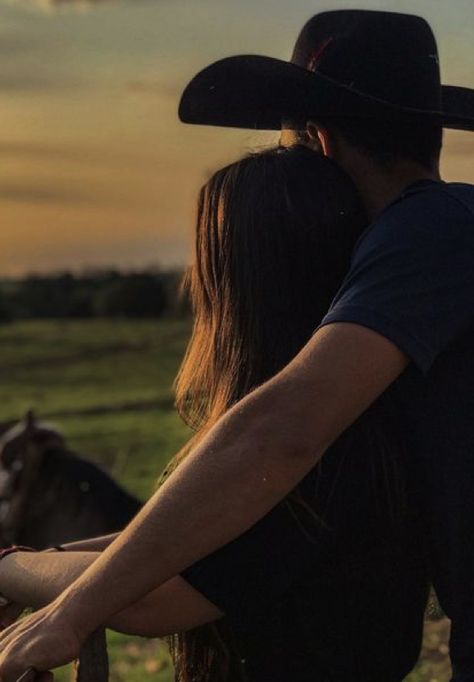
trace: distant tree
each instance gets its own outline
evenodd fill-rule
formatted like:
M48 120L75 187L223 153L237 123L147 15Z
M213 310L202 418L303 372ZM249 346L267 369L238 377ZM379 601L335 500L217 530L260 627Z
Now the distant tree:
M1 290L0 292L0 324L4 323L9 322L13 319L11 308L8 303L8 299Z
M94 304L96 314L100 316L113 317L129 317L136 318L159 317L164 313L167 305L166 291L160 275L146 274L130 274L109 282L97 293Z
M181 316L189 314L189 303L179 293L182 274L178 269L164 272L152 271L144 273L124 274L114 270L96 271L91 270L79 276L68 272L55 275L42 275L32 274L17 282L7 282L0 292L1 319L16 318L87 318L95 316L150 317L159 317L165 312L173 316Z
M53 318L64 318L69 316L70 310L70 303L76 284L75 277L70 273L65 273L55 276L30 275L20 282L17 294L17 304L22 311L22 315L26 317Z
M116 270L90 270L81 276L76 278L76 285L71 297L70 304L69 317L80 318L86 318L95 316L96 312L96 300L101 291L107 287L112 283L120 281L123 276Z
M85 283L79 282L77 286L72 293L69 303L68 317L75 318L89 318L94 316L94 298L96 294L96 288Z

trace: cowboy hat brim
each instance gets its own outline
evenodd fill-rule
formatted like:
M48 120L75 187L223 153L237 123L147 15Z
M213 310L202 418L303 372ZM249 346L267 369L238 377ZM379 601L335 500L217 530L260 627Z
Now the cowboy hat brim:
M438 122L444 127L463 130L474 130L474 90L455 86L442 86L440 111L435 111L402 107L357 91L346 85L335 81L318 72L313 72L289 62L268 57L253 55L240 55L219 60L198 73L185 88L179 106L180 121L196 124L268 130L279 130L282 126L298 128L305 125L310 118L320 117L345 116L397 120L407 120L420 117Z

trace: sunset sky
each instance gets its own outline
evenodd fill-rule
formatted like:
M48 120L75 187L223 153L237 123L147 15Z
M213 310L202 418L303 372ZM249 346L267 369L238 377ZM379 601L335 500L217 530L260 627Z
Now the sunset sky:
M160 264L165 267L183 264L191 253L194 207L197 190L212 169L274 139L273 134L180 125L176 112L180 91L198 70L220 57L241 53L259 53L288 59L300 27L313 14L326 9L357 7L419 13L430 21L438 40L444 82L474 87L474 0L290 0L65 0L0 0L0 122L0 198L2 210L0 277L32 271L107 266L130 268ZM443 167L445 179L459 179L474 182L474 133L450 133L446 135Z

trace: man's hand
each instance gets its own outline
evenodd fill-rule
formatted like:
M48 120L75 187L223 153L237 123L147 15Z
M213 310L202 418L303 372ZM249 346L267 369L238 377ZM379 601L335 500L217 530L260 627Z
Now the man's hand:
M30 673L23 678L22 682L48 682L53 679L52 675L49 670L68 663L77 658L83 643L72 629L69 623L53 603L21 621L10 626L0 634L0 682L15 682L30 669Z

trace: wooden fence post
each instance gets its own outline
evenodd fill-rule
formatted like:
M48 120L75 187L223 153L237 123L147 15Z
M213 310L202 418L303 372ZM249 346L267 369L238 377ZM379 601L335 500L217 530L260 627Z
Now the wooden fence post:
M79 658L75 666L75 670L73 678L74 682L108 682L109 676L109 670L105 629L99 629L92 634L86 642L82 650Z

